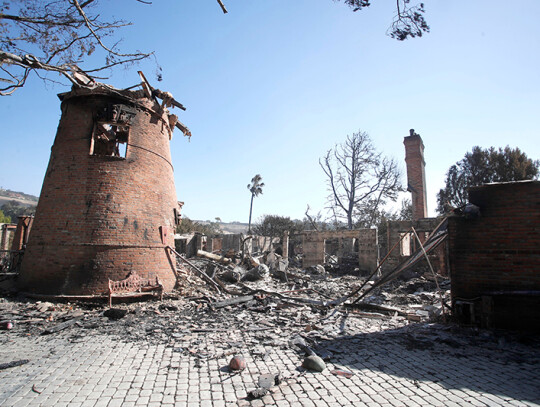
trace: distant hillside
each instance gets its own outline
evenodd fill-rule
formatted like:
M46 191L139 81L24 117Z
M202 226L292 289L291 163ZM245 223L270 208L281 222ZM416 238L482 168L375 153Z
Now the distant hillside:
M234 223L222 223L220 224L221 228L224 232L236 234L243 233L247 233L248 228L248 224L246 223L232 222Z
M222 222L218 224L224 232L224 233L237 234L243 233L247 233L248 227L248 223L232 222L230 223ZM203 224L208 224L212 222L208 221L203 221L197 220L199 221L194 221Z
M36 196L28 194L22 192L14 191L7 189L0 188L0 195L1 197L12 198L21 199L19 200L33 201L37 203L38 199Z
M0 207L6 203L10 201L14 201L18 202L21 206L36 206L38 201L38 197L28 194L21 192L14 191L7 189L0 188Z

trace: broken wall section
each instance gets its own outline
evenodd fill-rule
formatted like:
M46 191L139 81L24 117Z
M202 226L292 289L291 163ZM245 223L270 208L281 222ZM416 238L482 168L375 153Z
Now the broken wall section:
M303 267L308 267L320 264L325 264L326 244L326 240L334 240L337 250L337 254L338 260L347 254L352 253L358 256L358 267L361 273L369 273L374 271L378 265L379 256L378 253L378 238L376 229L361 229L357 230L331 231L320 232L316 231L302 232L303 240L302 244L303 252Z
M522 181L522 182L491 184L469 189L469 202L479 207L479 216L450 217L448 225L449 235L449 258L451 282L452 300L457 315L464 322L479 323L486 327L499 327L540 331L540 181Z
M389 221L387 224L387 242L386 251L392 251L390 252L381 253L381 256L388 256L381 268L384 272L395 268L413 254L420 247L416 238L411 231L413 226L423 243L428 238L430 234L442 220L438 218L425 218L415 221ZM442 275L448 275L445 244L442 244L432 252L429 256L430 261L435 271Z
M34 216L19 216L17 225L15 233L13 239L11 247L11 251L17 251L22 250L26 247L32 226L34 218Z
M5 223L0 225L0 250L4 251L9 251L12 244L17 226L16 224L11 224Z
M184 254L188 257L192 257L196 255L197 250L202 250L202 239L200 234L196 233L187 233L185 234L174 234L175 250L179 253Z
M28 240L34 217L32 216L18 216L18 224L1 224L0 235L0 272L14 273L18 273L24 254Z
M254 235L249 239L242 234L223 234L213 237L209 237L203 234L197 233L188 233L190 234L175 235L175 243L176 251L189 257L195 257L198 250L201 250L214 253L226 254L228 252L240 253L244 250L249 253L254 253L270 251L279 243L280 239ZM244 241L245 247L241 247Z

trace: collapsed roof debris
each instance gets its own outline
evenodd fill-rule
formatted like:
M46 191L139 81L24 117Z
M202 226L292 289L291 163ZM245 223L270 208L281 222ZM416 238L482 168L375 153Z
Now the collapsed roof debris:
M172 294L165 294L163 301L125 303L108 310L103 303L75 303L27 302L6 298L0 300L0 314L14 325L8 337L0 335L0 345L7 341L40 337L41 343L57 344L59 340L73 344L95 335L106 335L121 343L135 343L142 347L158 346L167 348L178 360L189 361L190 370L197 371L206 366L221 381L241 374L246 382L241 384L250 399L257 399L278 388L290 386L306 375L308 371L327 372L348 381L358 370L353 367L344 367L343 360L353 349L365 349L369 353L377 341L389 340L409 351L435 352L462 358L471 353L497 356L504 363L526 360L530 363L540 363L530 346L521 345L511 334L484 333L436 323L440 318L436 286L428 271L404 282L391 281L384 290L374 289L366 300L374 306L370 309L343 306L327 307L324 303L361 284L365 278L356 276L335 276L318 268L305 269L291 268L287 270L288 282L284 282L273 272L257 281L246 281L225 285L220 293L199 275L210 264L217 267L215 282L224 269L231 268L203 258L185 261L177 288ZM267 372L249 369L256 360L273 363L279 370ZM283 352L291 355L294 365L274 359ZM511 344L511 352L499 352L501 340ZM439 285L448 289L448 280L443 280Z

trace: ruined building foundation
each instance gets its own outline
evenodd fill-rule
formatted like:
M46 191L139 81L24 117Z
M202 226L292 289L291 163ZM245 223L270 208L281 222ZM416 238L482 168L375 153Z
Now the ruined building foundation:
M167 114L167 110L141 91L121 91L102 85L91 90L74 87L72 91L60 95L62 114L50 158L19 278L19 290L33 293L57 295L82 295L101 294L107 291L108 280L122 280L132 271L144 278L159 278L167 292L176 284L172 261L165 246L174 246L174 227L180 216L174 183L169 143L176 116Z

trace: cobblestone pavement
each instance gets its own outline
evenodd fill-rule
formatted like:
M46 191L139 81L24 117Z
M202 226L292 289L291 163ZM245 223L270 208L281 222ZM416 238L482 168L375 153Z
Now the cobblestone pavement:
M481 332L475 335L450 332L448 327L419 324L381 332L348 334L321 344L334 354L323 373L306 372L300 367L303 357L288 346L263 346L263 352L251 352L257 337L239 332L235 333L244 340L243 354L247 362L246 370L232 374L227 367L231 354L214 354L216 343L209 333L198 333L199 349L206 349L207 353L195 352L186 347L193 343L193 336L167 344L121 339L112 335L90 332L86 335L77 330L64 334L17 336L8 331L1 332L0 363L28 359L27 364L0 370L0 406L233 406L260 406L265 405L288 406L418 406L523 406L540 405L540 355L537 341L528 344L500 339L483 341ZM284 381L274 387L261 399L247 400L249 390L255 389L260 375L280 371ZM349 378L331 373L336 369L350 371L354 375Z

